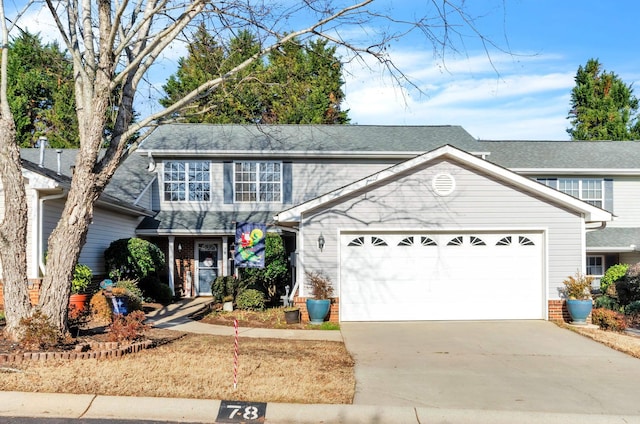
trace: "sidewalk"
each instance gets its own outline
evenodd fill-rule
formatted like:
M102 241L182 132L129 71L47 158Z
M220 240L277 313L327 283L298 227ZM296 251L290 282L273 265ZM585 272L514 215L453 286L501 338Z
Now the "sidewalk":
M545 413L526 411L508 411L396 407L377 405L342 405L267 403L264 416L266 424L368 424L372 423L415 424L553 424L590 424L611 423L640 424L640 417L634 416ZM140 420L149 420L188 423L216 423L219 415L225 418L222 422L243 422L228 419L229 409L220 410L223 401L219 400L105 396L86 394L82 395L0 391L0 422L5 422L2 417L23 417L73 419ZM189 316L206 307L209 298L185 299L149 314L148 320L156 327L203 334L233 335L235 330L231 327L210 325L191 320ZM241 329L240 334L244 337L249 337L343 341L340 331L253 329Z
M333 423L354 424L388 423L399 424L549 424L623 424L640 423L640 418L609 415L595 415L544 413L521 411L453 410L430 408L393 407L366 405L320 405L269 403L266 408L265 424L329 424ZM0 392L0 417L12 417L106 419L115 420L150 420L189 423L216 423L221 402L216 400L120 397L111 396Z

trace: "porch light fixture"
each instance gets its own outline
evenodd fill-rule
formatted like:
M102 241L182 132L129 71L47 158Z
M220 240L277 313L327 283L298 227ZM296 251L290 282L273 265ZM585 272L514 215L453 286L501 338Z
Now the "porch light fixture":
M325 245L325 239L322 233L321 233L318 238L317 243L318 241L318 247L320 250L322 252Z
M179 253L183 252L182 251L182 246L180 242L177 247Z

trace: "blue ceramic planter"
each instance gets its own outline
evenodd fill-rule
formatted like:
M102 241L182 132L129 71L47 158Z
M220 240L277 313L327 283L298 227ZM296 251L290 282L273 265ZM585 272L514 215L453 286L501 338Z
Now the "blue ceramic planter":
M312 324L322 324L325 318L329 312L331 300L327 299L307 299L306 302L307 309L311 325Z
M572 323L586 325L586 320L591 312L592 308L592 300L574 300L570 299L566 301L567 307L572 319Z

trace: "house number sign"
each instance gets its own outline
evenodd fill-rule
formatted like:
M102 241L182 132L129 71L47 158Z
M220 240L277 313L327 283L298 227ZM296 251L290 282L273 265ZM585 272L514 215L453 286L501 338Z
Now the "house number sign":
M265 422L266 409L267 403L235 401L230 401L222 400L220 406L216 420L217 423L244 423L248 424L261 423Z

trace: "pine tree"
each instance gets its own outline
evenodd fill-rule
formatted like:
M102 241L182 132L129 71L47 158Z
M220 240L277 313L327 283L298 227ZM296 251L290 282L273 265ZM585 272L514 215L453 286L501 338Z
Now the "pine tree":
M567 118L571 120L572 128L567 130L573 140L640 140L640 125L637 114L639 104L638 100L633 94L632 86L624 83L614 72L605 72L597 59L590 59L584 67L580 66L575 77L576 85L572 90L571 99L571 109Z
M79 142L77 118L75 109L72 62L56 43L43 45L39 36L23 31L19 36L12 40L9 50L8 63L8 98L11 110L15 118L18 144L23 147L33 147L40 136L46 136L50 146L60 148L77 147Z
M311 41L305 47L294 40L271 52L264 61L258 62L227 79L216 92L203 95L196 103L171 116L184 122L229 123L241 123L342 124L348 122L347 112L340 109L344 94L342 90L342 66L336 55L335 47L327 48L327 41ZM194 35L194 41L188 46L188 56L179 60L178 71L169 78L164 88L167 95L159 103L167 107L179 100L187 93L205 81L223 75L260 50L260 44L249 31L240 31L236 37L230 40L228 48L221 46L207 31L202 23Z

